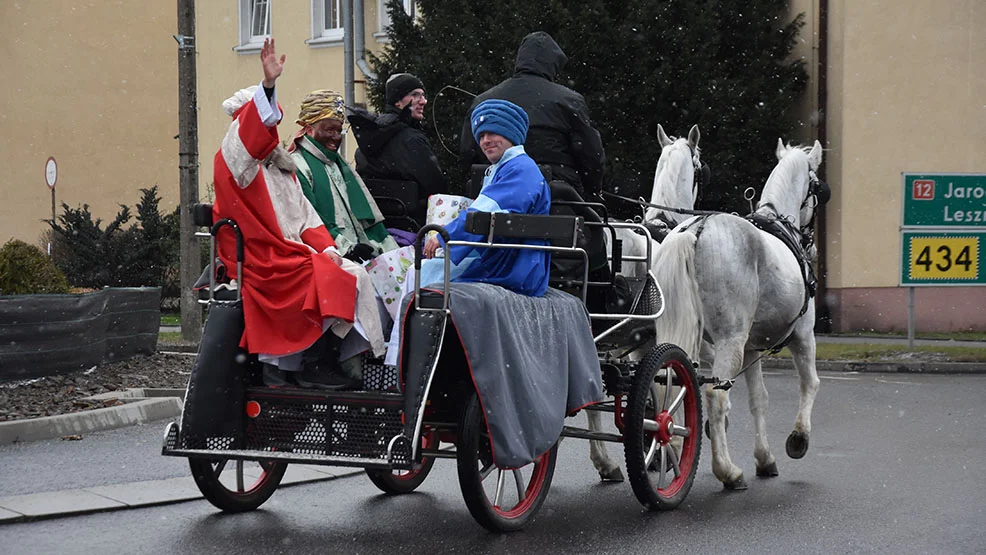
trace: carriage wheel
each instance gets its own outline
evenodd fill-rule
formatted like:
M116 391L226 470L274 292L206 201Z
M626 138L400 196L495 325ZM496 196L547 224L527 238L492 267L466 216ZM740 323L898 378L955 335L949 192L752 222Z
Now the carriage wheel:
M189 463L194 481L206 499L215 506L225 512L241 512L253 510L260 506L272 495L279 485L287 468L287 463L266 461L250 461L219 459L206 459L190 458Z
M435 459L431 457L422 457L421 464L417 469L409 471L370 469L366 470L367 475L372 483L385 493L390 494L403 494L412 492L423 483L434 465ZM422 433L422 449L436 449L439 445L439 437L437 431L432 430Z
M526 467L510 470L498 469L493 462L492 452L485 418L477 395L473 393L466 406L459 425L457 443L457 464L460 487L468 509L476 521L489 530L496 532L510 532L520 530L532 520L546 498L555 468L557 453L557 443L547 452Z
M635 495L644 506L652 510L668 510L677 507L685 498L694 480L698 465L701 443L702 409L697 378L689 359L681 349L674 345L662 344L652 349L641 362L635 373L628 401L624 439L625 455L629 479Z

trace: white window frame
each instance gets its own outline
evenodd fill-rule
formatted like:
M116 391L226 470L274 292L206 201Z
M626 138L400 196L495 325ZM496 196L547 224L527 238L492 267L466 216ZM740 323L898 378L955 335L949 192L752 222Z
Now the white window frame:
M311 0L311 38L305 42L312 47L329 46L341 44L344 38L344 30L342 18L342 2L346 0ZM325 25L325 5L330 2L333 3L335 8L339 27L330 28Z
M385 28L390 25L390 19L386 8L387 0L377 0L378 26L378 32L373 34L374 38L379 42L384 43L389 43L389 39ZM415 0L402 0L404 9L412 18L416 17Z
M265 38L271 37L271 13L273 0L238 0L239 34L239 45L234 47L234 51L246 54L259 52L262 48ZM256 3L262 3L266 10L266 34L259 35L253 34L253 17Z

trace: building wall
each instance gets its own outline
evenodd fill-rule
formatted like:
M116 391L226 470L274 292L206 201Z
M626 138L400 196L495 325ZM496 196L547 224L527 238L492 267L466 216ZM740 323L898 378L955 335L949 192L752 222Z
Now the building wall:
M907 292L899 287L902 172L952 173L957 172L986 173L986 157L982 152L986 137L986 40L981 31L986 25L986 5L979 0L916 0L912 2L829 0L828 141L824 164L833 195L827 211L828 297L837 329L906 329ZM921 288L917 292L917 329L986 329L986 289L965 287Z
M230 123L229 117L222 111L221 103L238 89L257 84L262 80L263 74L258 52L243 53L232 50L239 42L238 12L235 2L197 2L198 80L200 165L199 175L201 199L210 199L213 169L213 157ZM301 101L308 92L319 89L330 89L344 93L343 42L326 46L310 47L305 41L311 38L311 0L279 0L272 4L271 25L278 52L286 55L285 67L277 86L277 95L285 115L278 129L282 141L288 140L299 128L295 123ZM366 24L365 45L368 50L379 50L383 44L374 35L379 29L376 1L366 0L364 18ZM365 77L357 67L354 71L356 102L366 102ZM355 139L348 135L344 147L346 155L351 159L356 148Z
M68 0L24 1L0 1L0 53L5 79L0 91L0 149L5 159L0 195L0 245L13 237L37 245L51 215L51 194L44 180L44 164L50 155L58 162L56 201L74 207L85 203L105 222L114 218L120 203L134 207L141 197L138 189L158 185L164 209L173 209L178 202L177 107L177 45L172 36L178 27L175 3L123 0L80 3Z

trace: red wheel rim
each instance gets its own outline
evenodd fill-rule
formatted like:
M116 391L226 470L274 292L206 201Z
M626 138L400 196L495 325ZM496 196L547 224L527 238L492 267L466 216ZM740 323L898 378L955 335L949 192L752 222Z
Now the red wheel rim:
M658 493L666 497L673 497L686 485L696 453L697 429L697 405L699 401L695 384L691 381L689 371L677 360L672 360L664 367L673 373L677 383L685 391L680 410L685 422L677 422L668 410L656 411L655 420L658 424L658 429L647 434L664 447L669 446L674 437L670 431L670 425L684 426L688 429L689 435L682 438L682 450L679 457L678 466L682 470L663 488L654 488ZM662 473L667 470L662 469Z
M506 519L510 519L519 517L527 512L536 501L540 490L543 486L548 471L550 458L552 453L550 450L533 462L534 468L526 488L524 499L514 507L506 511L490 502L491 508L500 516Z

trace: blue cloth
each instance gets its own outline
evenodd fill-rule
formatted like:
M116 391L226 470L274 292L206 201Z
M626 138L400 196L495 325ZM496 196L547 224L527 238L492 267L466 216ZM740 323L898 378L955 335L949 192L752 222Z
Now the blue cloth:
M464 229L467 212L478 211L491 212L548 215L551 203L550 190L535 162L525 152L523 146L515 146L506 150L500 161L489 169L479 196L457 219L444 227L452 240L484 242L487 237L468 233ZM550 264L550 252L537 250L492 248L476 248L459 246L451 248L447 254L454 265L450 279L457 282L480 282L498 285L524 295L542 296L547 289ZM431 264L423 264L421 283L426 284L441 281L443 268L440 260L432 258ZM524 244L547 245L546 240L525 240Z
M480 134L484 132L491 132L502 136L516 146L523 145L525 141L529 126L529 119L527 113L520 107L506 100L490 99L481 103L473 110L471 118L472 122L472 132L476 142L480 143Z

